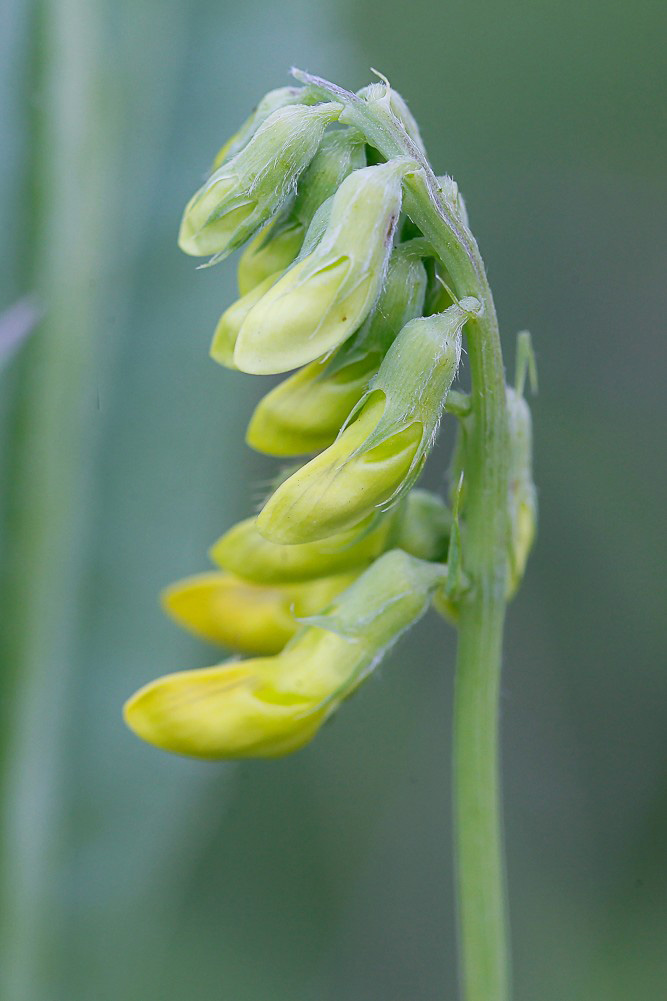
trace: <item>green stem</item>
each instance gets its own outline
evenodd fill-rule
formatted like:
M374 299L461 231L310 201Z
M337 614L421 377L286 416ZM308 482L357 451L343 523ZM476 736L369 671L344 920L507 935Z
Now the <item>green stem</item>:
M463 993L466 1001L507 1001L509 994L509 968L506 923L505 886L499 796L498 733L498 699L507 570L508 434L503 362L495 308L477 243L456 213L445 204L430 165L393 116L324 81L298 73L294 74L347 105L340 120L358 127L385 158L408 154L422 167L408 181L404 207L449 272L457 296L476 295L484 306L481 318L467 324L466 332L472 384L465 464L466 499L465 572L472 585L460 613L454 719L454 776L457 860L457 877Z
M498 776L498 697L504 608L496 604L476 602L462 612L458 653L454 718L454 767L456 822L457 879L462 977L467 1001L505 1001L509 995L509 971L504 893L504 874Z
M476 294L485 307L481 318L466 328L472 385L465 465L466 495L466 525L464 568L472 586L460 614L454 714L454 785L457 861L457 883L463 994L467 1001L507 1001L509 994L509 973L504 870L499 795L498 704L507 565L508 436L503 363L494 304L476 244L465 232L458 249L451 246L451 229L418 193L419 224L451 273L457 295Z

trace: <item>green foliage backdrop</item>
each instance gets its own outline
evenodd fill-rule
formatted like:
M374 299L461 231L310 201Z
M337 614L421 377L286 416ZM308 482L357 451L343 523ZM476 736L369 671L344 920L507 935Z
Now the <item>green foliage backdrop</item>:
M234 291L230 268L196 272L174 243L180 211L218 147L263 92L284 82L292 62L358 88L376 65L403 92L418 117L434 164L456 176L466 197L494 289L509 363L516 329L529 326L537 348L542 388L534 408L541 533L522 591L509 615L503 702L504 782L517 1001L655 1001L665 983L667 802L664 577L664 429L661 418L667 211L663 4L653 0L525 3L349 0L228 3L209 0L6 0L0 15L0 203L2 207L0 309L33 293L45 312L36 334L0 373L2 792L2 995L9 1001L154 1001L185 997L205 1001L360 1001L453 998L456 989L448 767L453 634L431 617L397 649L382 673L306 751L280 762L209 766L170 758L136 741L120 722L120 704L139 684L162 672L209 662L211 654L163 619L155 597L163 584L202 567L206 546L256 500L272 466L244 448L243 433L260 381L218 369L206 356L213 322ZM429 472L432 485L441 484L448 443L447 432Z

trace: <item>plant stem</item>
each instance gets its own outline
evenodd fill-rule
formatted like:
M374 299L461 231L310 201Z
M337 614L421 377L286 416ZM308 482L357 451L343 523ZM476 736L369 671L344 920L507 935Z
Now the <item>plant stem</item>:
M465 326L472 384L465 467L466 497L466 531L464 543L464 568L472 586L460 612L454 719L454 774L458 904L460 933L462 991L466 1001L507 1001L509 994L509 971L498 764L498 700L507 570L508 433L503 362L495 308L477 243L458 215L441 197L438 183L427 160L392 116L364 103L354 95L297 71L295 75L347 104L340 121L355 125L386 158L408 154L422 167L408 180L404 207L449 272L457 296L476 295L484 305L482 316Z
M471 414L467 421L465 474L466 486L466 530L464 546L464 568L472 586L460 612L454 715L454 780L456 861L462 992L466 1001L506 1001L509 997L509 969L501 815L499 798L498 703L507 567L508 435L503 362L494 304L476 244L464 236L459 251L452 252L449 233L441 235L446 226L420 198L420 224L451 273L457 295L476 294L485 305L481 319L465 325L472 383Z
M498 697L503 618L503 607L487 602L476 602L462 612L456 677L454 721L454 769L456 825L457 879L462 979L466 1001L506 1001L509 990L509 965L507 955L506 910L504 900L504 876L498 778Z

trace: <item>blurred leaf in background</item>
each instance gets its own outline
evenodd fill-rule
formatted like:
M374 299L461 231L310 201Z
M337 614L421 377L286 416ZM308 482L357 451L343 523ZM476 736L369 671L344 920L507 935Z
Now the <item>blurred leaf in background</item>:
M202 1001L453 998L456 989L449 797L449 722L454 634L431 617L399 647L376 681L306 751L280 762L209 766L162 756L124 731L119 710L126 695L158 673L206 663L210 653L162 617L156 596L166 582L201 569L206 547L255 502L275 466L243 446L245 424L266 386L210 363L207 346L218 315L234 296L232 268L198 271L175 247L180 211L217 150L267 89L284 84L292 62L357 88L369 81L371 64L389 75L416 113L433 162L460 182L490 271L511 371L514 332L528 325L538 349L542 390L534 408L541 532L525 585L510 614L504 687L504 781L517 1001L655 1000L665 982L667 805L664 586L662 381L666 210L663 47L667 16L659 2L426 3L391 0L228 4L169 0L5 0L0 19L0 202L2 210L0 313L30 294L44 312L40 325L0 373L2 784L2 996L11 1001L154 1001L187 995ZM450 435L445 430L428 482L441 488Z

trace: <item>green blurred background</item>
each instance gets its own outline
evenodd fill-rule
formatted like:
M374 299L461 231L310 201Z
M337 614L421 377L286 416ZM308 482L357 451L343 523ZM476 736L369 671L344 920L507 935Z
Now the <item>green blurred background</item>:
M164 583L206 567L205 548L256 501L274 466L243 446L243 428L266 382L221 370L206 357L213 324L234 293L234 267L198 271L175 247L180 212L217 149L267 89L285 84L292 62L356 89L369 81L371 65L387 74L415 111L436 169L453 173L462 187L495 293L510 371L516 329L530 327L537 347L541 387L534 409L541 534L522 591L509 612L502 702L505 808L516 1001L652 1001L667 996L667 766L663 518L665 507L663 388L667 205L664 48L667 14L662 0L402 2L398 0L251 0L244 4L205 0L4 0L0 23L0 310L32 292L46 314L37 332L0 373L0 478L2 485L2 950L3 1001L339 1001L440 1001L456 997L449 758L454 633L431 615L402 643L382 671L306 751L281 761L230 766L187 762L142 745L122 725L119 706L137 686L162 672L209 663L213 654L163 619L156 597ZM452 431L446 427L428 477L440 486Z

